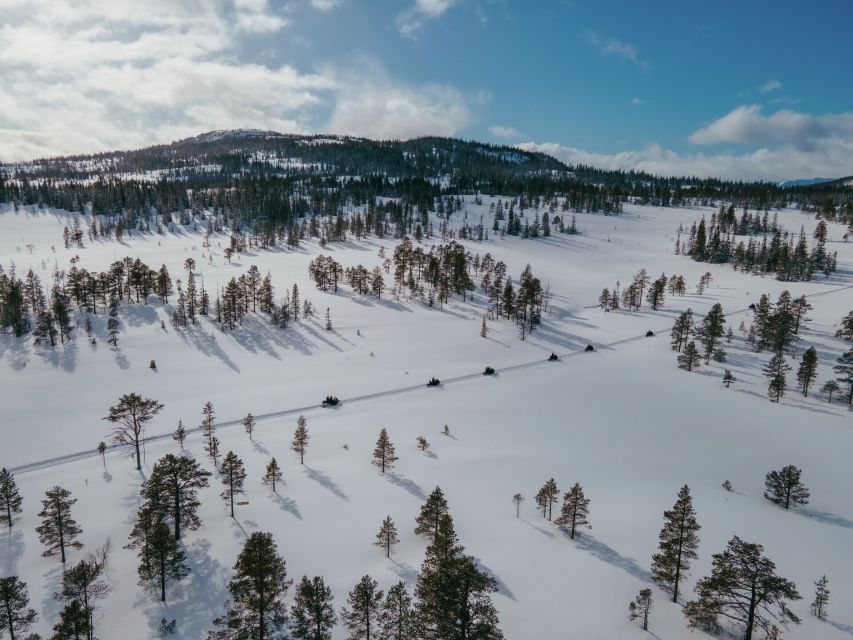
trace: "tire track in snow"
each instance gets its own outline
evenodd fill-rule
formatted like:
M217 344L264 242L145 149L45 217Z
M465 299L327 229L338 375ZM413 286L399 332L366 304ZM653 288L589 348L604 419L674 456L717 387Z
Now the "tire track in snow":
M53 467L101 455L95 450L88 450L32 462L9 468L10 472L17 475ZM361 402L399 395L425 389L426 384L417 384L342 399L341 405ZM314 404L253 416L258 421L272 420L317 410L321 406ZM612 349L627 344L665 335L668 327L654 331L655 335L650 337L643 334L603 344L595 344L596 349ZM546 366L554 366L546 359L511 365L500 369L498 373L521 371ZM486 377L481 372L448 378L442 381L442 386L462 383ZM806 295L807 299L835 294L853 288L852 284ZM147 437L141 442L142 446L149 443L161 442L172 438L172 432ZM243 418L216 423L216 429L227 428L242 425ZM560 361L586 353L583 348L563 354L559 354ZM750 308L745 308L726 313L727 317L749 312ZM113 444L107 446L107 453L122 450L122 446ZM201 425L186 430L188 434L201 432ZM594 306L583 308L598 308Z

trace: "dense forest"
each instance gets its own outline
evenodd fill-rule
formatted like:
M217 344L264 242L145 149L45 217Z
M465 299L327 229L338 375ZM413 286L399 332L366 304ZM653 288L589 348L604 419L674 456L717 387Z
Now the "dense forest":
M624 202L670 206L726 202L756 210L793 206L853 224L853 191L845 180L787 189L769 182L739 182L690 177L663 177L635 171L607 171L583 165L567 165L545 154L457 139L428 137L404 141L377 141L354 138L285 135L261 131L214 132L170 144L136 150L86 156L63 157L0 166L0 202L54 207L106 216L121 216L126 226L146 226L151 216L207 209L221 215L227 225L240 229L261 221L287 226L296 219L317 214L339 216L359 207L382 208L392 198L401 209L416 213L435 210L438 201L463 195L503 195L519 199L519 203L550 202L560 196L572 212L619 213Z

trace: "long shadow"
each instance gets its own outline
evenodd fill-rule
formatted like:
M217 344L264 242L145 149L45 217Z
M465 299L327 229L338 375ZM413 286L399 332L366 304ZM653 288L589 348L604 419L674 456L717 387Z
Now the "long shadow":
M2 575L7 576L16 575L17 564L24 551L25 546L23 533L20 528L13 526L7 530L6 534L3 538L4 553L3 554Z
M76 561L72 558L69 558L65 566L55 557L50 559L56 564L44 574L44 597L42 601L41 613L47 619L53 619L57 618L62 608L62 604L55 598L55 594L61 592L62 588L62 580L65 569L69 568Z
M529 521L525 519L519 519L523 522L535 530L544 535L551 538L555 537L555 534L534 524Z
M60 368L69 373L75 371L77 364L77 348L76 341L72 339L68 339L64 344L58 342L54 347L46 346L40 347L36 352L45 362L56 368Z
M282 496L276 492L272 494L274 502L278 505L281 510L289 512L297 518L301 520L303 519L296 503L292 498Z
M213 619L220 613L227 596L226 586L230 572L217 561L210 556L211 543L203 539L186 547L187 562L190 568L190 575L182 581L167 588L167 604L163 605L159 603L149 607L146 612L149 617L149 627L155 634L162 618L178 620L178 629L174 637L183 638L203 638L211 627Z
M390 472L383 474L390 483L402 488L420 500L426 500L427 496L423 489L415 482L398 474Z
M853 521L841 516L827 512L808 510L804 510L802 511L795 511L795 513L799 513L804 516L810 517L822 523L849 529L853 529Z
M317 482L332 493L337 497L347 502L350 501L348 497L343 491L329 476L318 470L305 466L305 474L311 479Z
M516 598L513 593L502 580L499 576L498 576L483 563L481 559L477 558L476 556L472 556L477 565L494 579L496 583L498 592L503 595L516 602Z
M853 625L835 622L830 620L826 620L826 623L834 628L839 631L847 634L853 636Z
M240 369L236 365L219 345L214 337L206 333L206 331L197 325L187 327L179 331L179 335L188 343L209 357L215 357L219 359L231 369L239 373Z
M589 534L585 532L578 536L576 532L575 543L579 548L591 554L595 557L605 562L623 570L635 577L645 582L652 582L652 577L650 572L640 567L634 559L629 557L624 556L614 549L602 542L597 540ZM569 534L564 532L567 538Z
M416 584L418 576L418 571L410 565L404 562L391 558L392 565L391 570L405 582L410 585Z

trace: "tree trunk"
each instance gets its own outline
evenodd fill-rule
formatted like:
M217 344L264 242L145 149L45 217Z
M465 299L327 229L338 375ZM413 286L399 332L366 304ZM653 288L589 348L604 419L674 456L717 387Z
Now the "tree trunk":
M161 598L161 602L165 602L166 598L166 593L165 589L166 585L166 577L165 556L161 554L160 565L160 576Z
M6 599L5 602L6 613L6 617L8 624L8 629L10 636L11 640L15 640L15 635L13 622L13 612L12 612L10 599Z
M744 640L752 640L755 613L755 609L757 605L756 600L755 587L753 586L751 591L748 614L746 625Z

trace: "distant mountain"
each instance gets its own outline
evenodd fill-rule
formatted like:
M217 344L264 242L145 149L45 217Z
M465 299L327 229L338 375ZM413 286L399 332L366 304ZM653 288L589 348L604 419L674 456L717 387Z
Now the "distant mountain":
M815 177L817 178L789 180L780 182L777 184L783 188L787 188L807 186L837 181L840 178L823 178Z

